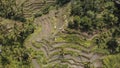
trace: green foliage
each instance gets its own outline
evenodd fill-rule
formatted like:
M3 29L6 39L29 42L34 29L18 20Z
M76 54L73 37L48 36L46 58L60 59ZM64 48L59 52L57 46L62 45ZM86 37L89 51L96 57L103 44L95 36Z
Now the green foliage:
M61 6L62 6L67 3L71 1L72 0L56 0L56 3L60 5Z
M86 16L82 18L81 21L80 26L82 27L80 27L83 31L87 31L91 29L91 23L92 25L91 19Z
M68 65L67 65L63 64L65 65L61 64L63 65L59 64L56 64L54 68L68 68Z
M23 7L22 6L18 6L16 3L16 0L0 0L0 16L3 17L16 20L24 22L26 21L23 15Z
M37 13L33 16L36 18L42 16L42 13Z
M120 11L113 1L114 0L71 0L57 0L57 5L62 6L66 4L71 1L71 15L73 18L74 19L69 22L68 26L70 29L70 30L74 29L73 32L76 30L78 30L74 33L80 32L77 34L73 34L71 30L71 34L69 34L55 38L55 44L61 43L62 42L66 43L66 44L58 46L57 44L56 47L52 46L53 41L51 40L50 39L51 42L43 40L45 44L49 45L44 47L48 47L48 51L51 51L53 47L56 51L51 54L48 52L48 56L45 56L44 51L40 51L40 49L42 45L41 43L37 43L34 41L31 43L31 40L26 42L26 43L30 42L34 47L38 48L38 52L37 49L35 52L31 50L26 49L26 46L25 48L24 43L27 37L32 33L34 33L35 34L32 34L34 38L31 38L34 40L35 38L36 34L38 38L38 36L41 31L41 28L38 27L36 31L34 32L34 27L33 23L34 19L32 16L30 19L25 19L23 14L23 8L20 4L19 8L16 3L16 0L0 0L0 16L6 18L22 21L25 23L20 23L16 22L12 24L13 23L7 25L0 21L0 46L2 43L1 51L2 49L2 53L0 53L0 68L32 68L31 65L31 59L34 58L37 60L41 67L54 68L68 68L70 67L66 64L52 64L51 62L50 66L48 61L54 56L55 56L59 55L63 57L65 55L70 55L74 57L78 57L82 54L79 53L79 51L84 53L87 54L90 58L89 59L91 58L88 53L94 52L95 53L100 53L109 55L110 56L105 57L103 60L104 68L118 68L120 67L119 63L120 63L119 57L120 55L110 55L109 54L109 51L111 54L115 54L120 52L120 48L119 44L117 40L120 36L120 29L119 27L120 17L119 13ZM101 33L97 35L98 37L93 40L92 38L88 39L86 37L83 39L82 35L87 33L94 32L95 31ZM43 14L47 14L50 10L50 6L48 5L44 7L43 7L41 11L39 13L35 13L34 16L36 18L42 15ZM67 56L65 59L56 59L62 61L59 63L66 62L69 60ZM85 63L84 66L84 68L91 68L90 63ZM97 46L93 47L94 44L93 41L98 45L98 49ZM104 33L102 33L102 30L104 30ZM13 27L9 27L12 25L13 25ZM81 32L87 32L85 33L81 34L83 33ZM61 16L63 15L59 15L57 16ZM85 57L88 57L86 56L82 55ZM56 50L59 49L58 51ZM49 46L50 44L50 48ZM68 47L68 51L67 49Z
M7 68L11 68L9 67L16 68L20 68L18 67L22 68L26 68L24 67L30 68L30 60L31 62L30 55L30 51L26 49L23 45L24 41L27 37L29 35L33 32L34 28L32 25L33 24L29 22L23 23L25 24L21 23L18 23L14 22L13 24L11 23L13 25L6 26L5 22L3 25L2 22L0 22L0 31L1 29L0 34L0 43L2 46L2 50L1 48L2 52L0 57L1 60L0 61L2 64L0 64L0 66ZM10 28L8 30L8 27L12 27Z
M75 16L74 17L74 20L72 24L72 25L76 27L71 28L74 29L78 28L82 31L94 31L95 29L100 30L104 28L110 28L111 26L115 26L117 24L118 18L116 15L116 13L114 13L116 10L116 8L113 1L109 0L108 1L100 0L76 0L72 2L72 6L71 15ZM78 15L79 17L79 21L77 20L76 22L76 16L78 20ZM70 25L71 27L71 22ZM76 25L78 26L75 26Z
M118 27L119 28L115 28L115 30L112 35L114 37L120 37L120 28Z
M48 67L45 68L68 68L70 67L66 64L63 64L57 63L53 65L49 65Z
M43 14L45 14L49 13L50 7L49 5L47 6L42 10Z
M103 62L104 66L104 68L119 68L120 66L119 62L120 64L120 57L119 59L120 54L117 55L109 55L108 57L104 58Z
M74 18L74 22L72 23L71 21L68 27L71 28L79 29L80 21L80 17L79 16L75 16Z
M63 38L63 39L69 42L80 42L81 40L78 36L74 35L68 35Z
M110 51L110 53L116 53L117 51L118 45L119 45L117 41L115 40L117 39L112 39L107 42L107 47Z

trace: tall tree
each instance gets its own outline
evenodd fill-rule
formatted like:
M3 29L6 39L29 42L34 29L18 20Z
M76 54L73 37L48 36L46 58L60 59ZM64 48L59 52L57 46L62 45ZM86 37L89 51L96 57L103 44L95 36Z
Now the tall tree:
M115 26L118 20L118 16L115 15L116 8L113 1L111 0L75 0L72 2L72 6L71 15L75 16L79 16L81 23L77 25L81 26L80 27L82 31L90 31L95 29L100 30L104 28L110 28L111 26Z
M0 0L0 16L7 18L16 20L25 21L24 18L22 11L22 7L21 9L22 6L19 7L16 3L16 0Z
M118 41L117 43L116 39L112 39L108 41L107 44L108 47L107 48L109 49L110 53L116 53L117 51L116 50L118 46Z

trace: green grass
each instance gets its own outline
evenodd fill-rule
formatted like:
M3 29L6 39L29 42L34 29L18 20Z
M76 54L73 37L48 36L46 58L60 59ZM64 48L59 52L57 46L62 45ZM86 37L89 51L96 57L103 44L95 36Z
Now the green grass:
M68 50L64 51L64 54L74 56L79 56L80 54L80 53L73 51L66 51Z
M61 48L71 48L79 50L81 50L81 49L80 45L74 44L65 44L63 45L55 48L59 49L58 48L60 49Z
M93 50L94 52L104 54L106 55L109 54L108 50L100 48L97 48Z
M65 40L69 42L77 42L81 41L80 37L79 37L75 35L71 35L73 34L69 35L65 35L67 36L63 38Z
M55 55L59 55L62 54L74 56L79 56L79 53L75 51L73 51L67 50L63 48L63 51L61 52L59 51L55 52L49 56L51 57Z
M56 64L49 65L46 67L43 68L69 68L67 64L56 63Z
M36 57L37 61L42 68L42 65L44 65L48 63L47 60L48 60L44 54L43 51L39 51L36 53Z
M62 40L65 40L65 42L76 43L78 43L86 47L90 47L93 42L93 40L87 40L83 39L79 36L73 34L69 35L63 36Z
M61 37L56 37L55 40L55 42L65 42L65 40Z
M87 41L83 40L85 41L79 42L86 47L90 47L92 42L90 41L92 40L85 40Z
M28 40L33 40L34 37L38 35L41 31L41 26L39 26L35 28L37 29L34 30L34 33L33 33L26 38L24 44L26 44L30 42L33 42Z
M34 41L33 40L32 45L37 48L41 48L42 46L42 44L40 43L38 43Z

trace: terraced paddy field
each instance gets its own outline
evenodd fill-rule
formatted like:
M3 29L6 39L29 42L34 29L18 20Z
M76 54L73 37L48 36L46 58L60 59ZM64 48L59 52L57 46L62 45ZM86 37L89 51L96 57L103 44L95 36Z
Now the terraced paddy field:
M33 56L32 63L34 68L84 68L89 67L102 68L102 61L101 61L104 57L105 56L104 53L100 53L96 52L97 47L95 43L92 40L98 36L98 34L93 36L88 39L83 39L86 37L83 37L79 34L68 34L63 32L66 27L67 27L67 23L68 19L65 17L69 15L69 11L64 9L64 8L60 8L60 9L52 11L50 11L52 12L41 17L36 18L35 21L34 21L37 26L37 28L33 34L26 40L25 45L26 46L34 51L35 51L35 55ZM69 5L65 8L65 9L68 9L69 7ZM66 13L61 13L61 12L65 12ZM58 12L57 14L54 12ZM58 17L55 16L57 15ZM52 18L51 16L52 14Z
M120 20L120 6L119 1L107 0L53 0L1 0L0 3L0 68L120 68L120 57L119 59L120 53Z

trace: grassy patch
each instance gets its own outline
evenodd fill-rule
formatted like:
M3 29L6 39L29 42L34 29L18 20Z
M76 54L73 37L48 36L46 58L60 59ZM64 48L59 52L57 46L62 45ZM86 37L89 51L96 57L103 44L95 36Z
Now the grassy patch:
M61 37L56 37L55 40L55 42L65 42L65 40Z
M75 51L73 51L67 50L63 48L61 51L57 51L50 55L50 57L54 56L55 55L61 55L61 54L65 55L78 56L79 56L79 53Z
M79 56L80 54L80 53L73 51L72 51L68 50L70 51L66 50L65 49L64 54L74 56Z
M67 35L64 37L62 38L68 42L74 42L72 43L76 42L79 42L83 40L81 39L80 38L80 37L76 35L73 34Z
M99 48L97 48L93 50L95 51L93 52L104 54L109 54L108 50Z
M71 48L79 50L81 50L81 47L79 45L73 44L65 44L63 45L55 48Z
M34 37L38 35L38 33L42 32L41 31L41 27L40 26L36 28L34 32L35 33L33 33L26 38L24 44L24 45L30 43L28 42L33 42L32 39L33 41Z
M120 55L120 54L116 54L118 55L110 55L103 59L103 64L104 68L119 68L120 66L120 57L119 59Z
M56 63L56 64L51 65L51 64L44 68L69 68L67 64Z
M32 45L37 48L41 48L42 44L40 43L38 43L34 41L33 40Z
M89 40L84 41L80 42L80 43L86 47L90 47L92 42Z

